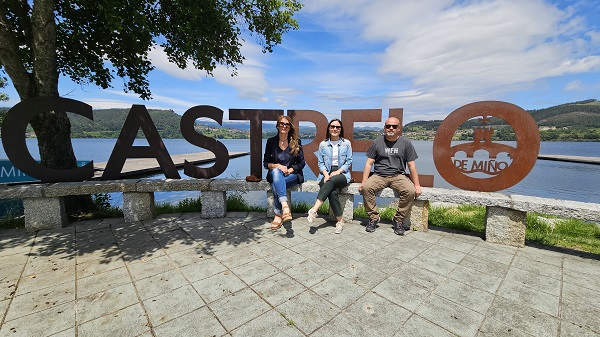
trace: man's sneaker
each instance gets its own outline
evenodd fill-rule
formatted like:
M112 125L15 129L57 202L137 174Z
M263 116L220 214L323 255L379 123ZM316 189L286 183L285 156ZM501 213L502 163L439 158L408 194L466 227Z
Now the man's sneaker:
M392 224L394 232L397 235L404 235L405 233L405 229L403 223L403 222L399 224L395 219L392 219Z
M317 216L317 212L315 211L312 208L308 210L308 215L307 219L309 223L313 223Z
M379 218L374 220L369 220L369 221L366 227L366 231L369 232L374 232L376 229L378 221L379 223Z
M402 227L405 231L409 231L411 229L410 222L410 218L404 218L402 222Z
M344 224L343 220L341 220L336 223L336 228L334 233L336 234L340 234L342 232Z

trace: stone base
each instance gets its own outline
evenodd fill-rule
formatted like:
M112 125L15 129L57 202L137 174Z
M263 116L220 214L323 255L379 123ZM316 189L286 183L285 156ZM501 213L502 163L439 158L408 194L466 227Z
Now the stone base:
M272 190L269 189L267 192L267 215L266 213L267 218L271 218L275 216L274 209L274 196ZM288 190L286 193L288 201L288 204L289 202L291 207L291 191Z
M123 204L124 222L133 222L154 219L155 215L154 193L150 192L123 192Z
M39 197L34 198L23 198L25 225L26 230L30 232L47 229L56 229L66 226L68 222L63 197Z
M525 243L526 212L516 210L502 207L488 206L486 209L485 236L486 241L510 246L523 247Z
M411 230L415 230L424 232L428 232L428 220L429 200L414 200L410 213L409 218L410 220Z
M354 195L348 194L339 194L339 198L343 213L342 212L342 217L345 222L350 222L353 220L354 206ZM333 213L330 206L329 213L329 221L337 221L337 219Z
M200 196L201 200L202 207L201 214L202 218L216 218L225 217L227 211L226 208L226 191L203 191Z

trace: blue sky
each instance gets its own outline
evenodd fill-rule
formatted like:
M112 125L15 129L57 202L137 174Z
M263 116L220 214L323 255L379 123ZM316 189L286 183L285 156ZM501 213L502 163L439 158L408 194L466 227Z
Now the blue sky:
M242 51L247 60L238 69L238 77L232 77L228 69L221 67L214 72L214 77L207 77L204 72L192 69L181 70L170 64L160 49L152 50L151 58L156 68L149 76L153 99L144 101L122 90L122 81L115 79L114 88L105 90L92 86L79 86L61 77L60 95L83 101L95 108L126 108L134 104L144 104L149 108L172 109L180 115L194 105L213 105L227 112L231 108L260 109L308 109L320 111L329 118L340 117L341 109L381 108L385 117L389 108L404 108L404 123L419 120L442 119L455 109L467 103L484 100L502 100L518 105L525 109L536 109L574 101L600 97L600 0L569 1L513 0L495 1L437 0L301 0L305 6L297 16L301 28L285 35L282 43L269 54L263 54L254 37L247 38ZM18 103L18 95L10 88L6 91L11 97L10 105Z

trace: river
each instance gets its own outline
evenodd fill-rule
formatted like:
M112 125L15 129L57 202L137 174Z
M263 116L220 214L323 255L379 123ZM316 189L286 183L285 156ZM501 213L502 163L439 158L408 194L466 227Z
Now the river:
M509 194L517 194L596 203L600 203L600 165L574 163L544 160L538 160L529 175L516 185L498 192ZM108 160L117 139L72 139L73 146L77 160L93 160L97 162L103 162ZM600 157L600 142L541 142L540 154ZM435 167L432 154L433 148L433 141L412 141L419 156L416 162L419 173L434 175L434 187L456 189L440 176ZM218 178L243 178L249 174L249 155L231 159L227 168ZM182 139L164 139L165 146L171 155L207 151L193 145ZM155 201L174 203L185 198L193 198L198 196L199 192L184 191L180 192L155 192ZM232 152L249 152L249 140L241 139L219 140ZM247 192L245 197L251 205L266 206L266 197L264 192ZM295 192L292 200L312 203L316 194ZM365 153L354 153L354 170L361 170L365 162ZM33 157L39 159L36 139L29 138L25 141ZM111 195L113 205L122 206L121 194L115 193ZM304 171L306 180L317 179L308 167ZM138 139L134 145L147 145L146 140ZM0 148L0 158L7 158L3 148ZM165 177L159 174L148 178ZM514 142L503 142L514 146ZM181 172L182 178L189 178ZM304 145L311 140L303 140ZM355 202L362 201L359 196ZM266 176L265 170L262 177Z

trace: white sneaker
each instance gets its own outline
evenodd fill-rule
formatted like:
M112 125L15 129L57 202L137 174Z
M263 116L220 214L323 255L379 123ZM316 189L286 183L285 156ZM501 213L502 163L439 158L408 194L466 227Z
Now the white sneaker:
M334 233L336 234L340 234L342 232L344 223L343 220L341 220L336 223L336 229Z
M313 223L317 216L317 212L315 211L312 208L308 210L308 215L307 219L309 223Z

